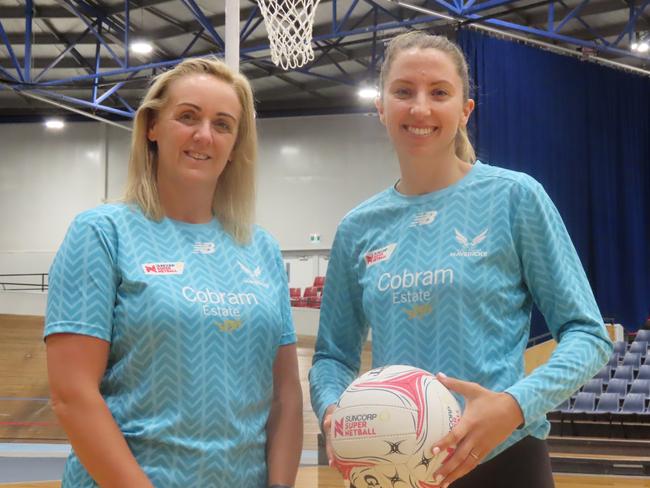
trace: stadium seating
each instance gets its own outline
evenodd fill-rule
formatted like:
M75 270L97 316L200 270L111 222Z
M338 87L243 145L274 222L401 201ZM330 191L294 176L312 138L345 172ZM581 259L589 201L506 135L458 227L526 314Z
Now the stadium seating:
M642 329L638 330L635 338L635 342L642 341L644 341L650 343L650 329Z
M603 393L598 400L598 404L596 408L596 412L603 413L618 413L620 410L619 400L619 396L615 393Z
M301 306L301 289L299 288L290 288L290 298L291 306Z
M604 383L602 379L598 378L595 378L588 381L583 387L581 391L585 392L594 393L597 395L601 395L603 393L603 389Z
M635 379L632 384L629 393L636 393L643 394L646 399L650 399L650 380L639 379Z
M627 393L627 388L628 384L626 380L622 379L613 379L609 381L606 392L610 394L616 394L619 398L623 398Z
M633 382L634 376L634 369L632 366L624 365L620 365L615 369L613 378L616 379L620 378L625 380L629 383Z
M636 353L640 354L643 359L647 356L648 345L648 341L643 341L637 340L631 344L630 347L629 352L632 353Z
M634 369L638 370L641 365L641 356L639 353L631 352L627 352L624 357L622 364L625 366L630 366Z
M646 365L641 366L639 370L637 375L637 379L643 379L650 380L650 364L646 364Z
M622 409L621 410L622 413L635 413L640 414L646 412L645 401L645 397L643 394L635 393L628 393L624 400Z
M627 346L626 342L622 341L616 341L618 342L614 342L613 346L614 346L613 352L618 354L619 356L623 356L627 350Z
M579 392L576 397L575 402L571 410L572 413L592 413L595 411L596 401L596 394L587 392Z

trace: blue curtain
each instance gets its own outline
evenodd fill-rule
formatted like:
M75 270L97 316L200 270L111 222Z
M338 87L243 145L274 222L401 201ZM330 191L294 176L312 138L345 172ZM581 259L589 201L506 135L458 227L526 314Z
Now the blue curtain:
M458 40L468 59L476 104L470 130L479 158L492 164L528 173L541 182L560 211L584 266L603 316L614 318L630 330L636 330L650 313L650 78L613 69L517 43L498 39L467 30L458 32ZM538 319L533 321L532 335L543 334L545 327Z

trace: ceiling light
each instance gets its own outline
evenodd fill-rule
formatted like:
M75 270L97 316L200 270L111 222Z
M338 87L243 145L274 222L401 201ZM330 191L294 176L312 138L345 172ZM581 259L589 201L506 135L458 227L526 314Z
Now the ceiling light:
M639 43L637 50L638 52L643 53L647 53L650 48L650 46L647 41L642 41L644 42Z
M298 147L294 146L290 146L284 145L283 147L282 145L280 150L282 155L294 155L299 153L299 151Z
M130 48L132 52L139 54L148 54L153 51L153 47L150 43L146 41L141 40L139 41L135 41L131 43Z
M65 125L63 121L59 119L48 119L45 121L45 125L48 129L57 130L63 129Z
M631 45L631 50L633 51L637 51L639 46L640 45L636 42L633 42Z
M377 89L369 87L365 87L358 90L358 96L363 99L374 99L378 96L378 92Z

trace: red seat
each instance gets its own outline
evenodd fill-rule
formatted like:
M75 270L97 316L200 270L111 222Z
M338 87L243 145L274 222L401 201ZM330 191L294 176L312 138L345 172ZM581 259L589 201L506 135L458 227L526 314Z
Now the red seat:
M317 296L318 294L318 292L316 288L312 286L313 287L306 287L304 291L303 297L310 297Z
M314 279L313 287L322 288L324 285L325 281L325 277L323 276L316 276Z
M321 304L321 295L317 295L309 298L308 307L313 308L320 308Z
M318 297L318 290L314 287L306 287L304 291L302 300L303 304L302 306L312 307L312 302Z
M290 288L290 300L291 306L293 306L297 307L302 306L301 301L301 288Z

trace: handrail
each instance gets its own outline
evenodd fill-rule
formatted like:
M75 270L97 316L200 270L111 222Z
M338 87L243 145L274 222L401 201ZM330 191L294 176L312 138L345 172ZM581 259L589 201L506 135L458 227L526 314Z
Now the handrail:
M17 274L0 274L0 286L2 291L38 291L45 292L48 288L48 284L46 281L49 273L23 273ZM19 282L13 281L4 281L3 278L9 278L11 277L40 277L40 283Z
M552 338L552 336L551 332L546 332L546 333L533 337L530 338L528 342L527 347L531 347L535 345L545 341L551 338Z

